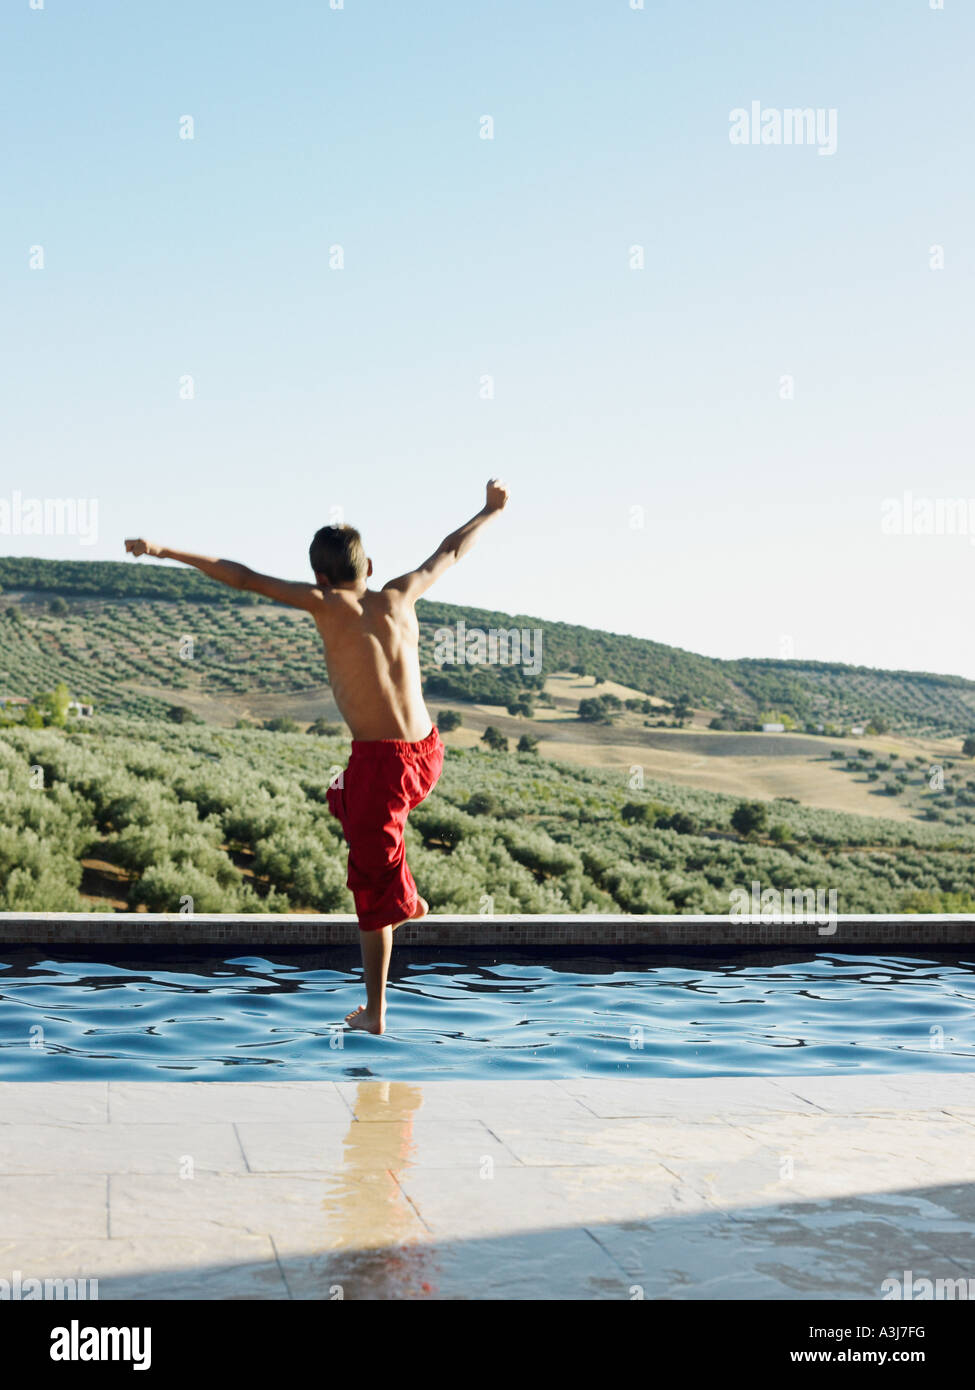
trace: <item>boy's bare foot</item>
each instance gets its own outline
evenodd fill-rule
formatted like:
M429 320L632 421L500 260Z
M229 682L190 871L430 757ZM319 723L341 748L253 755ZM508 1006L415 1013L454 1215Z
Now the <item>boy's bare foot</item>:
M350 1029L356 1029L375 1034L382 1034L384 1030L384 1018L368 1013L364 1004L348 1014L345 1020Z
M429 903L418 895L416 906L411 916L399 923L394 924L394 931L399 925L404 925L406 922L419 920L425 917L429 912Z

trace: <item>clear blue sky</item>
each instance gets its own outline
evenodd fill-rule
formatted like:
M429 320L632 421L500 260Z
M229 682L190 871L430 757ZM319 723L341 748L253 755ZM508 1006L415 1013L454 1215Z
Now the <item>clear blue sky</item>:
M973 5L957 0L934 12L926 0L704 0L630 7L629 0L348 0L336 11L323 0L85 0L9 1L0 16L2 92L2 495L98 498L99 543L0 535L0 553L119 559L126 534L227 556L291 577L305 576L308 538L336 504L362 529L380 581L418 561L479 506L484 478L499 473L514 491L508 514L432 596L647 636L716 656L794 655L975 675L975 650L967 621L975 548L970 537L884 536L880 506L887 496L973 498ZM732 145L728 114L752 103L837 109L838 149ZM627 268L632 244L646 247L646 269ZM932 244L945 246L945 270L928 269ZM779 378L795 377L795 400L779 399ZM29 247L44 246L45 269L29 269ZM344 247L345 269L329 269L329 246ZM479 399L481 375L494 376L495 400ZM180 377L194 377L196 399L179 399ZM495 140L479 139L481 116L494 117ZM183 115L194 117L195 140L178 139Z

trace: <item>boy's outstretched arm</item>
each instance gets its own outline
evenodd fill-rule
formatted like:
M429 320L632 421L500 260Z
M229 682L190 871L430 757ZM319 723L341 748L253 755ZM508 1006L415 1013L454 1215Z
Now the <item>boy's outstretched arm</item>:
M233 588L253 591L294 607L311 610L324 600L321 589L311 584L282 580L257 572L237 562L198 555L160 546L140 538L125 540L125 550L135 556L148 555L159 558L169 559L195 567L212 578Z
M386 590L397 590L413 601L428 589L473 546L478 531L487 522L503 510L509 498L508 488L499 479L492 479L487 483L485 506L466 523L446 537L435 552L418 568L390 581L382 587Z

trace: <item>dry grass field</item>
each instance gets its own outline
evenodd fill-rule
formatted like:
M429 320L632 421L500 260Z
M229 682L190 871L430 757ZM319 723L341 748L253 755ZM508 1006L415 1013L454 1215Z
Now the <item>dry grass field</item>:
M469 748L477 746L485 729L492 724L510 739L513 747L524 732L539 738L539 755L575 765L607 769L641 767L646 777L749 799L796 798L808 806L907 822L917 817L922 801L917 793L892 798L864 775L847 771L842 761L830 757L832 748L842 751L845 761L863 747L884 758L923 756L933 764L959 758L959 740L942 741L894 736L833 739L795 733L775 734L712 731L707 727L714 711L697 709L683 729L655 727L657 716L623 711L610 725L590 724L577 719L579 700L610 692L622 700L643 697L640 692L610 681L597 686L592 679L558 672L544 683L553 707L537 706L534 718L511 717L504 707L431 699L430 708L435 720L443 708L457 709L463 720L462 727L444 736L447 747ZM140 693L186 706L208 722L231 727L241 717L256 723L282 715L306 725L319 718L342 724L328 685L315 685L299 691L212 695L197 691L138 686Z

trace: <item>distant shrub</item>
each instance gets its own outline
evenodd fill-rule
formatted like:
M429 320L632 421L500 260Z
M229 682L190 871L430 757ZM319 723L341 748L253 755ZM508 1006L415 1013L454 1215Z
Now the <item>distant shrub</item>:
M333 737L341 734L341 726L319 718L312 722L307 731L310 734L317 736L324 736Z
M164 861L151 865L129 891L129 906L144 905L149 912L176 913L189 910L195 913L244 913L287 910L278 899L262 899L241 882L225 883L216 880L194 865Z
M197 716L187 706L171 706L168 711L168 717L173 723L182 724L188 723L199 724L205 722Z
M731 825L740 834L746 837L757 833L765 829L768 819L768 811L765 803L756 801L738 803L731 815Z
M437 725L440 732L451 732L462 726L462 717L460 713L451 709L443 709L439 713L437 720Z
M2 826L0 830L0 911L73 911L86 910L78 891L81 880L81 866L72 856L33 829Z
M264 721L262 726L264 730L276 733L296 733L301 730L297 722L291 718L286 716L277 716Z
M299 832L289 829L280 829L257 843L253 864L253 870L287 895L294 905L311 907L320 912L347 910L351 907L351 900L345 884L346 872L342 856L334 849L329 848L335 841L322 842L322 838L311 831Z
M410 825L419 832L425 846L453 850L476 823L473 819L455 808L438 802L424 804L411 814Z
M534 716L534 706L530 698L524 696L520 696L507 704L507 713L513 717L518 717L518 716L530 718Z
M756 731L761 728L754 716L741 714L733 711L729 711L716 716L710 720L708 727L713 730L742 732L747 731Z
M553 877L582 869L582 862L578 853L570 847L556 842L545 831L516 828L504 831L503 838L509 853L515 861L523 865L539 877Z
M899 907L900 911L906 913L924 913L969 914L975 912L975 896L968 890L954 892L950 891L935 891L913 890L903 895Z
M682 835L693 835L699 833L700 825L696 817L684 811L677 811L670 815L659 817L655 825L659 829L668 829Z
M619 708L621 703L617 697L609 695L594 697L588 697L580 700L577 713L579 719L585 722L604 723L608 724L612 722L614 711Z

